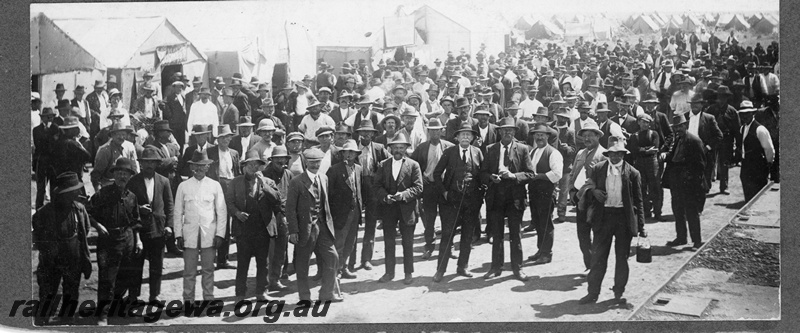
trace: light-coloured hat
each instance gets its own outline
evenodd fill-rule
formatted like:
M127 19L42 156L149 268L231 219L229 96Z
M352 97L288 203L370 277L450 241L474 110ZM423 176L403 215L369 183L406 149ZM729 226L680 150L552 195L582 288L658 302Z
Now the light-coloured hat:
M274 122L270 119L267 118L260 120L256 132L261 131L275 131L276 129Z
M358 148L356 141L352 139L348 139L344 144L340 151L351 151L360 154L361 152Z
M611 145L603 153L604 156L608 156L610 152L625 152L625 154L629 154L629 152L624 146L624 141L622 140L617 140Z
M739 113L745 113L754 112L758 110L753 106L753 105L752 101L748 100L743 100L740 105L740 109L736 112Z

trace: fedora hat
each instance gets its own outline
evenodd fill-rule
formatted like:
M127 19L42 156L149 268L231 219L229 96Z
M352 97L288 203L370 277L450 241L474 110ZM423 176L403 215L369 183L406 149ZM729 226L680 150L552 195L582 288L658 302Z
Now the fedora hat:
M214 80L214 84L217 85L215 84L220 84L224 85L225 83L224 79L220 76L217 76Z
M398 107L395 103L391 101L388 101L383 104L383 110L386 110L397 109Z
M438 117L437 117L430 119L427 125L427 130L440 130L446 127L443 125Z
M201 151L195 150L192 155L191 160L187 162L191 164L206 165L210 164L214 161L210 159L209 160L206 149Z
M374 127L372 122L371 119L366 119L361 121L360 126L355 130L356 132L365 131L378 132Z
M548 108L546 107L538 107L534 113L533 112L532 116L549 116Z
M740 105L740 109L736 112L739 113L744 113L753 112L758 111L756 110L758 109L754 108L753 103L749 100L743 100Z
M271 155L269 158L270 160L274 158L280 158L284 157L287 158L291 157L288 154L287 148L283 145L280 145L273 148Z
M543 123L536 123L529 131L529 133L542 133L550 135L553 134L553 129L550 128L550 127Z
M152 83L148 81L143 86L142 84L142 89L146 91L153 91L157 90L153 87ZM78 86L82 89L80 90L83 90L83 87L82 86ZM76 91L78 90L76 87Z
M381 121L381 126L385 127L385 125L386 121L391 119L395 121L396 125L396 126L400 126L402 123L400 118L396 115L392 113L391 113L387 115Z
M49 116L55 116L56 114L52 107L44 107L40 115L40 117Z
M591 109L591 107L590 103L584 100L585 101L580 101L576 106L576 107L578 110L585 109Z
M202 85L202 80L199 76L195 76L192 81L192 85Z
M150 77L154 77L154 73L150 71L144 71L142 75L144 77L142 78Z
M360 105L365 105L372 104L372 102L367 95L363 95L359 97L359 98L355 103L355 104Z
M308 149L303 152L303 157L308 161L316 161L321 160L325 157L325 153L317 147L313 147Z
M60 194L77 190L83 188L84 184L79 180L78 175L74 172L69 171L61 174L57 176L54 182L55 187L53 190L56 194Z
M570 111L565 107L561 107L563 108L559 108L557 112L554 114L557 116L564 117L569 119L571 116Z
M64 87L63 83L57 83L55 89L53 90L57 92L60 91L66 91L65 87Z
M624 147L624 143L623 140L617 140L607 148L607 150L602 153L604 156L608 156L610 152L625 152L625 154L629 154L629 151Z
M95 80L94 87L95 88L104 88L106 87L106 83L102 80Z
M301 142L304 141L304 137L302 133L298 132L292 132L288 134L286 141L289 142L295 140L300 140Z
M234 73L232 77L231 78L231 85L237 85L235 86L241 85L241 81L243 80L243 77L241 73Z
M198 94L201 95L211 95L210 89L207 87L201 87Z
M511 105L505 107L504 110L519 110L520 108L518 102L514 101L511 104Z
M112 167L108 170L113 173L119 170L122 170L127 171L133 175L137 173L135 170L135 165L134 161L128 158L124 157L119 157L116 161L113 167Z
M110 130L108 131L109 135L119 131L125 131L129 133L129 134L134 132L132 128L130 126L126 126L121 123L123 122L114 122L111 126Z
M122 94L117 88L113 88L108 92L109 98L110 98L116 95L122 95Z
M657 97L654 93L649 93L645 98L645 99L640 102L640 104L644 104L649 103L658 104L659 102L658 98Z
M488 109L488 105L486 104L478 104L476 108L474 112L473 111L473 116L481 115L485 115L491 117L492 114L491 113Z
M473 136L477 136L479 135L478 131L475 131L470 124L470 122L462 122L462 123L459 128L454 133L454 138L456 135L457 137L460 132L464 132L467 131L473 134Z
M411 146L406 136L403 132L398 132L387 144L387 146L391 146L395 144L403 144L407 146Z
M607 103L602 103L602 102L597 104L597 107L595 111L596 113L601 112L611 112L611 111L608 107Z
M265 164L267 163L263 160L261 158L259 151L255 149L249 149L245 154L245 158L239 163L243 165L249 162L253 161L257 161L261 163L261 164ZM284 147L282 146L277 146L273 148L273 155L275 152L279 147Z
M256 125L251 122L251 117L249 116L240 116L238 122L237 127L241 127L252 126Z
M722 85L720 85L717 89L717 95L733 95L733 94L728 86Z
M420 103L422 102L422 98L420 94L416 93L414 93L407 97L408 98L406 99L410 101L412 98L416 98ZM465 93L466 95L466 92Z
M252 76L254 77L251 77L251 79L249 83L252 85L256 85L256 87L259 83L260 85L260 81L256 76Z
M277 130L272 119L264 118L266 119L261 119L256 130L256 132L263 131L273 131Z
M334 129L328 126L322 126L315 132L315 136L318 137L322 136L323 135L331 135L336 132L335 131Z
M672 118L671 125L672 127L680 125L686 123L687 121L685 114L685 112L683 113L675 114Z
M355 152L359 154L361 154L361 152L358 148L356 141L352 139L348 139L344 144L340 150L340 151L344 152L345 151L350 151Z
M342 123L338 125L337 125L334 133L342 133L352 135L351 127L343 123Z
M65 117L62 125L59 125L60 130L61 129L78 128L79 126L79 121L77 117L70 116L66 116L68 117Z
M595 133L599 136L601 137L605 134L599 128L596 122L592 121L590 121L583 127L578 131L578 135L583 135L584 131L591 131Z
M515 132L517 129L516 124L514 118L510 117L503 117L498 123L498 127L499 129L506 128L511 128L515 129Z
M319 89L317 94L319 95L320 94L324 92L332 95L332 90L330 88L326 87L323 87Z
M694 94L688 103L692 104L697 103L702 103L706 102L706 101L703 96L703 94Z
M191 131L191 135L198 135L202 134L211 133L212 131L212 125L208 124L194 124Z
M232 136L236 135L231 131L229 124L225 124L223 125L219 125L218 127L218 131L217 138L228 136Z
M340 95L338 96L338 100L342 100L344 98L349 98L351 99L355 96L347 91L342 91Z
M169 125L169 121L167 120L157 120L153 125L153 130L152 128L153 133L156 133L160 131L167 131L171 133L172 133L172 131Z
M64 109L71 109L71 106L69 100L65 99L60 99L62 100L59 100L55 108L59 110Z
M162 161L162 159L159 153L159 149L153 146L148 145L148 146L143 149L142 155L137 159L140 161Z
M308 110L310 110L314 108L322 105L318 100L314 100L308 107L305 108Z
M414 117L418 117L419 115L419 114L416 110L409 108L408 107L401 115L401 117L405 117L409 116Z
M452 104L450 105L455 105L455 101L449 96L444 96L446 97L443 97L439 103L440 103L440 105L444 103L444 102L448 102Z

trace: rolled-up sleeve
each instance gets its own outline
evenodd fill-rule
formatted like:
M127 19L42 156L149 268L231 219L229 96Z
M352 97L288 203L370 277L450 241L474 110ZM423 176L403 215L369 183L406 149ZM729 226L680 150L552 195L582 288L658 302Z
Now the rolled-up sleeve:
M563 172L563 158L560 152L553 150L549 157L549 161L550 171L546 172L545 174L549 180L553 183L557 183L562 178Z

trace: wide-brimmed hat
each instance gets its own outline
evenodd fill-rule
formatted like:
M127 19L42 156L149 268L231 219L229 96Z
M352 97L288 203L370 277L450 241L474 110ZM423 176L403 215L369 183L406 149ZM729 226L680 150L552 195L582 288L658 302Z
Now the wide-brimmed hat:
M504 110L519 110L520 108L518 102L514 101L511 104L511 105L505 107Z
M335 130L332 128L328 126L322 126L315 132L315 136L318 137L324 135L331 135L335 133Z
M318 95L324 92L332 95L333 94L331 89L328 87L323 87L319 89L318 90Z
M459 133L467 131L473 134L473 136L477 136L479 135L478 131L474 130L470 124L470 122L462 122L459 128L454 132L454 136L458 136Z
M398 126L402 124L402 120L397 116L391 113L389 114L387 114L381 121L381 125L384 126L385 126L385 122L390 119L393 119Z
M198 95L211 95L210 89L207 87L201 87L198 93Z
M112 167L108 170L113 173L119 170L122 170L127 171L132 174L132 175L137 173L135 169L135 165L134 161L126 157L121 157L116 160L116 161L113 167Z
M571 114L568 108L567 107L563 107L556 110L555 114L557 116L568 118L571 118Z
M439 103L440 105L444 103L445 102L449 102L453 105L455 105L455 101L449 96L446 96L442 98Z
M124 131L129 133L129 134L134 132L132 128L128 126L123 125L121 122L114 122L108 132L109 134L110 135L116 132L120 131Z
M579 111L582 109L591 109L591 106L589 102L585 101L580 101L576 106L576 107Z
M60 91L66 91L66 90L63 83L57 83L55 89L53 90L57 92Z
M241 83L243 79L243 77L241 73L234 73L232 77L231 78L231 84L232 86L237 85L235 86L241 85Z
M153 128L152 130L154 134L160 131L167 131L171 133L172 133L172 131L169 125L169 121L167 120L158 120L153 124Z
M260 154L258 150L254 149L249 149L245 154L245 158L239 163L243 165L249 162L253 161L257 161L261 163L262 164L266 164L266 162L262 159ZM273 148L273 154L277 148L278 150L278 147L284 147L282 146L277 146Z
M516 130L517 130L515 119L511 117L504 117L499 121L497 125L498 129L507 128L512 128Z
M688 102L689 104L698 103L702 103L706 102L706 101L703 96L703 94L695 93L692 97Z
M440 130L446 127L441 123L440 119L435 117L435 118L430 119L427 125L427 130Z
M359 126L355 131L355 132L364 131L378 132L374 127L372 122L371 119L364 119L366 120L362 120Z
M275 125L272 119L266 118L265 119L261 119L256 130L256 132L263 131L275 131L276 129Z
M106 83L102 80L95 80L94 87L95 88L104 88L106 87Z
M80 123L78 117L68 116L66 117L65 117L62 125L59 125L60 130L61 129L78 128Z
M56 114L56 113L52 107L44 107L41 113L40 112L40 117L49 116L55 116Z
M411 146L411 144L408 140L406 136L403 132L399 132L387 143L387 147L396 144L403 144L407 146Z
M238 122L237 127L242 127L255 126L255 124L251 122L251 117L249 116L240 116Z
M210 164L214 161L210 159L209 160L206 150L195 150L192 155L191 160L187 162L191 164L206 165ZM258 151L256 150L252 150L256 152Z
M608 156L610 152L625 152L625 154L629 154L629 151L625 148L623 140L618 140L608 147L607 150L602 153L604 156Z
M659 102L658 98L657 97L654 93L649 93L640 103L640 104L644 104L649 103L658 104Z
M223 125L219 125L218 128L217 134L217 138L219 138L227 136L233 136L236 134L231 131L229 124L225 124Z
M69 100L65 99L62 99L58 101L56 106L55 108L60 110L63 109L71 109L72 107Z
M318 100L314 100L314 102L310 104L310 105L305 108L308 110L310 110L314 108L322 105Z
M191 133L189 134L194 135L198 135L203 134L210 133L213 131L212 126L214 125L208 124L194 124L192 127Z
M358 145L355 140L351 139L348 139L344 144L340 150L340 151L344 152L345 151L350 151L355 152L359 154L361 154L361 150L359 150Z
M283 157L287 158L291 157L288 154L287 148L283 145L280 145L273 148L271 155L268 159L278 158L282 158Z
M402 90L406 93L408 92L406 88L404 86L400 85L397 86L392 89L392 93L393 93L398 90Z
M720 85L717 89L717 95L733 95L733 94L728 86L722 85Z
M195 76L192 81L192 84L195 85L202 85L203 82L202 81L201 77L197 76Z
M418 117L419 115L419 113L417 111L410 108L407 108L401 115L401 117L411 116L412 117Z
M748 100L743 100L740 105L740 109L736 112L739 113L743 113L754 112L758 110L753 106L753 105L752 101Z
M578 131L578 135L583 135L584 130L585 131L591 131L595 133L599 136L601 137L604 135L603 131L599 129L598 125L593 121L591 121L586 124Z
M337 125L334 133L342 133L352 135L351 127L343 123L342 123L338 125Z
M116 88L112 88L108 93L109 98L110 98L116 95L122 95L122 93Z
M553 134L554 130L550 128L550 127L543 123L537 123L533 125L533 126L529 131L528 133L542 133L546 134L551 135Z
M482 115L491 116L492 114L488 109L488 105L486 104L480 104L478 105L477 105L473 114L474 117L478 115Z
M685 115L685 111L684 113L680 113L673 115L671 122L671 126L677 126L683 124L687 122L687 119Z
M52 191L56 194L60 194L77 190L81 189L84 185L79 179L76 173L71 171L67 171L57 176L54 182L55 187Z
M143 149L142 155L137 159L140 161L162 161L162 159L159 152L159 149L153 146L148 146Z

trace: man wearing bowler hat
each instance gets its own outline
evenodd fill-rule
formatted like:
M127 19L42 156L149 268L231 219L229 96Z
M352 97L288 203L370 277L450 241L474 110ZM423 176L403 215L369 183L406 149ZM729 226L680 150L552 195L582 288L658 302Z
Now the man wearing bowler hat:
M38 250L38 265L35 272L40 306L44 307L49 304L44 314L48 317L55 314L56 304L50 304L56 296L60 284L62 288L62 309L72 300L78 302L81 274L88 280L92 272L92 268L87 239L91 219L85 207L79 200L80 192L84 187L76 173L67 172L60 175L54 179L55 186L52 192L53 200L37 210L32 217L32 241ZM40 326L50 319L37 317L35 323ZM63 318L68 324L73 318Z
M321 277L321 287L319 293L319 301L342 302L342 298L335 294L336 282L336 270L339 266L338 257L335 246L335 233L329 200L330 196L327 176L318 172L324 153L317 148L310 148L303 153L307 166L306 171L291 180L288 190L286 202L286 217L289 233L289 241L297 248L295 263L297 275L297 285L300 301L310 301L311 297L308 278L309 262L312 253L316 253Z
M488 185L486 197L487 211L487 221L491 226L493 242L491 268L484 276L485 280L501 274L503 264L504 230L504 218L508 218L509 230L511 245L511 259L512 269L516 278L522 281L527 281L527 277L522 271L522 252L520 223L522 223L522 216L526 207L525 184L534 177L533 170L528 146L514 140L515 132L517 127L513 118L507 117L500 120L498 128L500 141L487 147L485 162L481 165L480 174L481 182Z
M142 255L134 257L134 266L137 271L134 275L135 280L130 291L130 298L135 299L140 295L144 261L149 260L149 303L154 305L162 303L159 297L161 290L161 281L163 265L165 242L173 233L173 195L169 179L157 173L156 169L161 165L162 161L158 148L151 146L147 146L139 160L142 168L142 172L131 177L126 188L137 197L142 227L139 233L143 246Z
M112 300L121 301L124 294L135 287L137 269L134 260L135 256L140 255L143 248L143 244L139 236L141 226L139 202L135 194L126 188L130 178L137 173L138 168L132 159L121 156L107 172L113 174L113 182L99 189L91 199L89 212L93 219L93 225L98 234L97 247L97 261L99 270L97 299L100 315L98 322L99 327L107 325L110 304ZM135 299L128 297L131 302Z
M439 245L439 251L437 271L433 278L433 282L441 282L451 256L456 226L461 226L461 235L457 271L458 276L473 277L468 270L468 264L473 238L473 233L476 229L480 232L480 210L484 192L480 183L479 170L484 162L482 152L479 148L472 145L474 138L479 134L469 123L462 123L461 128L457 130L455 134L458 145L446 148L442 154L433 172L434 184L434 192L441 203L442 239Z
M124 126L122 123L118 122L111 127L109 132L110 140L101 146L97 152L94 163L94 167L91 173L92 184L96 192L99 191L101 187L112 184L114 181L113 165L119 158L124 157L132 161L132 168L135 174L139 170L138 163L135 162L137 158L135 148L131 143L125 144L128 134L133 132L132 128Z
M624 302L623 296L629 275L628 259L630 250L630 244L633 236L646 237L642 202L640 174L635 168L623 160L624 155L628 153L622 140L617 140L603 154L609 159L598 163L588 170L586 188L591 194L590 204L591 210L587 217L591 224L593 234L591 267L588 277L588 294L579 300L579 304L587 304L596 302L600 294L602 281L607 269L607 263L612 241L614 239L615 259L615 267L613 292L615 301Z
M278 235L279 224L284 224L283 203L278 187L272 179L266 177L260 172L264 170L266 163L255 150L247 151L246 157L242 162L244 173L231 181L225 193L225 199L229 214L234 217L233 226L233 233L237 240L238 251L237 256L238 265L236 274L235 293L237 300L245 299L247 289L247 276L251 258L255 258L257 271L256 276L256 298L260 301L267 301L268 275L267 264L270 246L270 242Z
M754 118L757 109L753 107L752 102L744 100L741 104L738 113L743 124L741 128L741 138L737 146L737 150L741 151L742 157L742 163L740 177L746 203L750 201L768 182L770 174L770 166L774 161L775 151L769 131Z
M197 269L199 256L202 269L202 278L203 300L209 301L214 299L214 266L216 249L224 242L228 215L223 191L219 183L205 176L209 166L213 161L209 159L206 150L194 150L189 161L191 172L190 178L179 185L176 193L173 220L178 248L184 251L183 286L183 301L188 302L195 302L195 296Z

